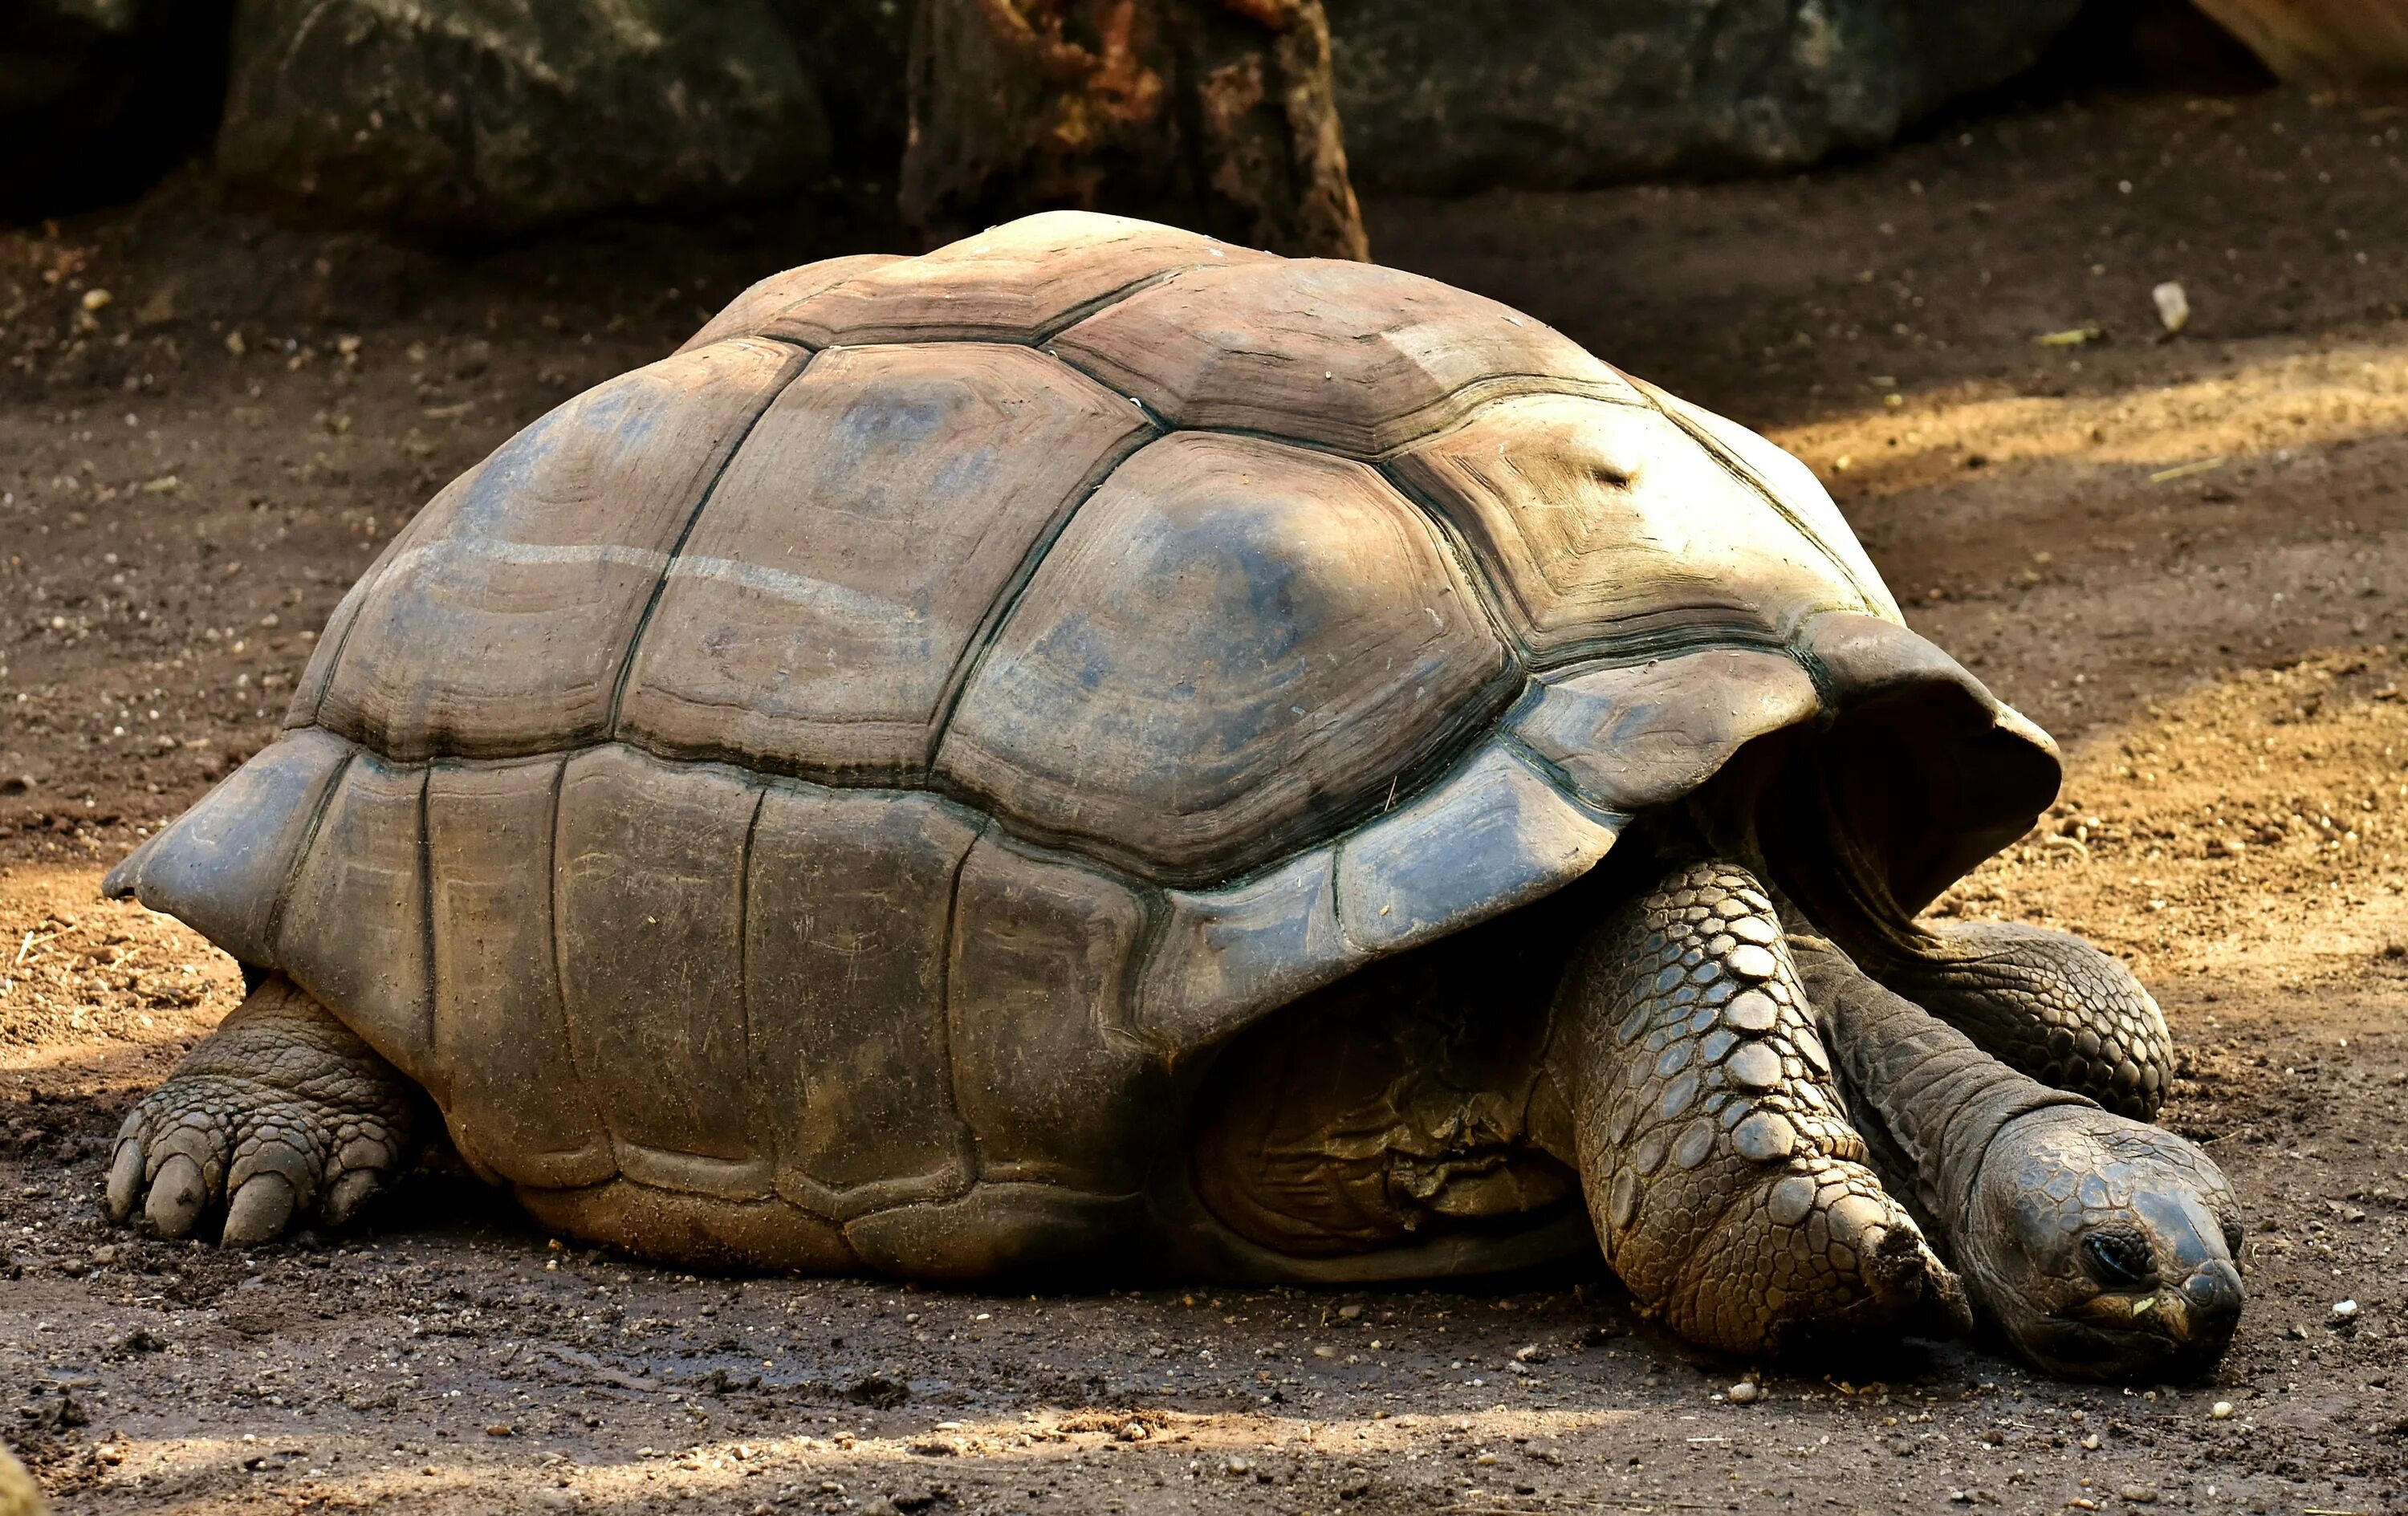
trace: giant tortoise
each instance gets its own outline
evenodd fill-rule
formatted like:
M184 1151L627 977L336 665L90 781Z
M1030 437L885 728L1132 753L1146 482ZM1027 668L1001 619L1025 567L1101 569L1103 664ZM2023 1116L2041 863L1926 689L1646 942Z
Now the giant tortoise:
M2214 1356L2239 1313L2233 1195L2208 1160L2151 1125L2170 1058L2158 1008L2118 963L2068 937L2009 926L1927 930L1916 913L2052 801L2060 769L2049 739L1913 631L1811 472L1752 433L1621 373L1536 320L1425 279L1364 264L1280 259L1143 222L1051 212L913 258L840 257L763 280L674 354L567 401L437 495L337 605L277 739L112 872L106 888L181 918L244 965L250 997L125 1123L108 1190L110 1210L182 1237L217 1216L230 1243L346 1218L434 1133L557 1232L660 1261L966 1280L1130 1275L1363 1282L1507 1270L1598 1250L1641 1308L1699 1344L1757 1352L1830 1333L1961 1327L1971 1305L2038 1362L2072 1373L2152 1372Z

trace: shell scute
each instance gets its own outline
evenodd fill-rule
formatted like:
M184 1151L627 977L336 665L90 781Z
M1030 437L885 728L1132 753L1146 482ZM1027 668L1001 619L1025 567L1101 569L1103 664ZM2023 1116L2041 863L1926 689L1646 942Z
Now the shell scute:
M786 308L760 328L766 335L815 347L907 341L971 340L1031 343L1129 290L1177 269L1204 265L1275 264L1271 256L1166 225L1066 209L1029 216L912 258L863 273Z
M1559 771L1585 800L1626 815L1678 799L1713 775L1746 741L1811 718L1820 707L1813 681L1793 655L1754 648L1709 648L1641 663L1566 671L1538 682L1509 722L1515 735Z
M1462 925L1541 897L1587 872L1611 848L1624 819L1586 812L1502 744L1477 750L1415 806L1370 822L1342 844L1338 863L1338 914L1348 941L1365 953L1389 953L1459 930Z
M1779 637L1811 610L1865 603L1845 571L1741 477L1731 472L1655 408L1552 394L1509 398L1484 407L1461 427L1414 443L1386 462L1387 470L1453 522L1498 591L1504 620L1536 663L1560 663L1651 639L1730 632Z
M1422 515L1367 466L1258 439L1182 432L1146 447L1121 466L1079 512L1039 567L968 683L939 753L938 771L1039 837L1057 837L1154 879L1185 883L1228 879L1310 844L1490 712L1484 698L1508 694L1509 660L1466 582Z
M555 408L441 493L409 525L403 543L366 586L341 641L316 721L395 760L440 755L514 756L551 751L608 737L621 670L667 560L720 469L765 408L802 366L802 355L775 344L733 341L664 360L611 380Z
M432 1064L434 1005L428 946L426 857L423 830L425 766L391 763L363 751L345 766L288 888L279 919L275 962L322 1003L345 1007L349 1023L372 1046L406 1071L428 1071Z
M788 1198L841 1220L865 1208L860 1190L892 1205L894 1185L913 1185L922 1196L961 1193L974 1173L967 1133L953 1111L944 985L951 942L953 882L980 829L969 816L929 794L837 791L799 783L769 786L753 826L747 892L745 952L751 1063L779 1120L776 1189Z
M824 260L777 273L757 281L740 293L677 350L681 353L736 337L763 336L779 318L813 296L853 279L904 260L892 254L857 254Z
M1565 390L1641 404L1630 382L1559 333L1497 303L1412 274L1373 265L1319 259L1193 269L1112 305L1054 338L1048 349L1144 403L1177 426L1226 429L1297 438L1360 457L1374 456L1450 423L1485 398L1520 390Z
M774 1140L749 1060L743 973L744 881L749 836L762 789L728 768L667 764L625 747L605 746L571 757L562 779L554 865L564 994L574 1065L610 1127L621 1170L634 1180L736 1199L768 1196Z
M1111 466L1153 431L1136 408L1028 349L949 343L852 349L823 354L776 399L727 467L664 578L658 607L647 623L620 705L618 732L660 751L734 758L774 772L924 775L943 710L965 659L1033 553Z
M1118 1192L1132 1191L1162 1132L1148 1130L1149 1119L1164 1108L1165 1073L1151 1046L1126 1027L1126 1001L1148 916L1136 893L1093 870L1010 846L989 833L972 849L959 874L947 992L956 1101L976 1140L982 1180L1044 1182Z
M314 727L291 733L270 744L112 869L103 882L103 893L112 898L137 896L148 908L174 915L245 964L275 964L277 921L292 874L308 844L325 798L357 750L350 743Z
M509 763L429 765L426 776L426 855L437 862L429 890L434 1009L433 1046L423 1081L437 1094L456 1149L479 1168L518 1184L551 1187L588 1185L609 1180L618 1169L608 1133L584 1081L563 1076L578 1067L570 1047L555 934L553 874L555 805L566 759L552 756Z

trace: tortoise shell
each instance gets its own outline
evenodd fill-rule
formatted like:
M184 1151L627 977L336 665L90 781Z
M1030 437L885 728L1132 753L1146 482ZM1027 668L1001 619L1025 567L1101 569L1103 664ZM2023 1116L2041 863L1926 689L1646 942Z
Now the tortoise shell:
M1832 502L1803 466L1749 432L1623 375L1538 321L1429 279L1362 264L1282 259L1140 222L1049 212L913 259L848 257L788 271L750 289L678 352L566 402L437 494L345 596L319 639L281 737L117 868L106 888L181 918L248 965L286 972L433 1094L463 1155L558 1224L654 1254L968 1277L1126 1237L1208 1053L1242 1028L1359 967L1538 899L1589 871L1636 817L1700 794L1751 743L1775 771L1813 771L1818 807L1849 834L1842 893L1899 920L2028 823L2055 792L2048 742L1912 632Z

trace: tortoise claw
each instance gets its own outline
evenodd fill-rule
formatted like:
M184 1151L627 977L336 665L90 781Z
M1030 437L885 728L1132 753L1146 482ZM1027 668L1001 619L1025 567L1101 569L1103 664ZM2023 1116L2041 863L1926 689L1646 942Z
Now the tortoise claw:
M281 1174L265 1172L254 1175L242 1183L231 1199L222 1235L222 1246L244 1246L268 1241L280 1235L293 1216L296 1198L292 1184Z
M153 1228L163 1237L179 1239L191 1234L208 1199L208 1189L201 1166L186 1154L175 1153L164 1160L151 1180L145 1212Z
M107 1185L107 1209L111 1221L124 1223L131 1215L144 1176L144 1160L141 1143L137 1137L122 1137L118 1145Z

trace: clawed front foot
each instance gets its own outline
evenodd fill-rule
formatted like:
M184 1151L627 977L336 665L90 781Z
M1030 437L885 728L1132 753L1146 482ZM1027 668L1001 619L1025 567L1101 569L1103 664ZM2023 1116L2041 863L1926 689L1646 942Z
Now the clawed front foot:
M329 1012L281 975L269 978L128 1115L120 1132L106 1198L111 1219L125 1223L139 1207L160 1236L186 1237L222 1206L222 1243L244 1246L275 1238L299 1218L313 1216L330 1224L345 1222L413 1155L424 1105L420 1091Z
M1556 1010L1579 1063L1575 1118L1583 1182L1607 1260L1643 1309L1689 1339L1733 1352L1775 1352L1803 1337L1838 1330L1962 1332L1971 1323L1960 1283L1931 1251L1915 1222L1881 1185L1844 1111L1770 899L1743 869L1706 863L1677 871L1598 929L1567 976Z

